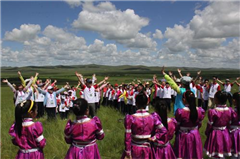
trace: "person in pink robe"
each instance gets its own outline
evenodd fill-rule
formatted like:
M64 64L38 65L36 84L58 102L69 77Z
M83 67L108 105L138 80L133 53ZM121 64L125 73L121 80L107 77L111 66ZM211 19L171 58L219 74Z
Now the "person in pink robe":
M136 98L136 104L138 108L137 112L135 114L131 115L127 115L126 114L124 126L125 124L125 150L122 156L122 159L125 158L140 159L151 159L155 158L155 155L154 150L151 146L150 141L154 141L158 139L156 138L161 138L161 134L162 135L166 134L167 130L166 129L161 122L159 115L155 113L150 114L145 110L148 100L147 96L143 93L139 93Z
M104 131L103 131L100 119L96 116L95 115L92 119L88 117L89 113L88 104L86 100L80 98L74 101L73 102L73 111L76 116L76 120L74 121L69 120L66 125L64 132L65 136L65 140L67 144L70 144L70 147L65 157L65 159L101 159L100 155L96 141L98 140L102 140L104 137Z
M16 159L44 159L44 155L43 150L46 144L46 140L43 135L43 128L41 123L39 122L33 122L33 118L35 118L37 114L37 107L34 102L34 101L29 100L25 100L18 104L15 109L15 122L11 127L9 131L10 136L11 135L13 144L19 147L19 150L17 154Z

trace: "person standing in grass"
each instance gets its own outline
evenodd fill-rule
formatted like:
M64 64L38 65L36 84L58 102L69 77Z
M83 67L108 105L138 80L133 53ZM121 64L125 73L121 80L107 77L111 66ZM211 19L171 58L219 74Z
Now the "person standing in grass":
M88 102L84 99L80 98L74 101L73 102L73 111L76 116L76 120L74 121L68 120L64 131L66 143L71 145L65 157L65 159L101 159L98 148L96 141L98 140L102 140L104 137L104 133L100 119L96 116L95 115L92 119L88 118L89 112L89 107Z
M230 135L232 142L232 156L236 158L240 158L240 93L238 92L237 92L233 94L233 103L235 107L235 109L232 109L232 120L230 128Z
M125 126L125 150L122 156L122 159L151 159L155 158L154 151L154 150L151 146L150 141L154 141L160 136L164 134L166 134L167 130L166 129L161 122L160 119L159 115L156 113L151 114L149 113L145 110L148 100L148 99L144 92L140 92L136 97L136 104L138 109L136 113L132 115L126 115L124 124ZM156 131L158 131L158 134L156 134Z
M164 126L167 130L166 134L164 135L161 134L161 130L159 136L157 135L155 136L158 136L154 143L155 153L155 158L160 159L176 159L175 153L174 152L169 141L173 138L175 131L177 123L177 121L173 118L168 118L167 115L167 111L168 107L166 101L164 100L156 99L155 104L154 106L157 114L159 115ZM158 131L157 132L158 134Z
M208 119L209 119L205 133L207 137L204 148L206 151L206 155L209 157L222 158L227 156L231 156L231 146L232 144L230 136L228 127L230 126L232 117L232 109L231 107L227 107L226 103L227 101L227 93L224 91L219 91L215 93L214 98L214 102L216 103L216 107L208 111Z
M218 82L223 85L224 89L224 91L226 91L228 95L228 99L230 106L231 108L232 106L232 95L231 90L233 86L233 83L230 83L230 80L228 79L225 80L225 83L218 79L217 80Z
M43 128L41 123L39 122L33 122L33 119L36 117L37 113L37 107L34 101L30 100L24 100L15 107L15 122L11 127L9 131L9 133L12 138L12 143L20 148L19 149L16 159L44 159L44 155L43 150L46 144L46 140L43 135Z
M202 121L203 120L205 115L205 111L200 107L196 107L196 99L194 93L191 91L186 91L183 95L182 100L185 107L182 109L178 108L175 115L176 122L177 120L176 137L174 147L175 154L177 158L194 158L201 159L203 158L202 149L203 151L201 137L199 131Z
M209 94L208 107L213 108L215 107L214 96L216 92L221 90L220 85L215 81L217 81L217 77L215 76L213 76L213 81L209 86L208 90Z

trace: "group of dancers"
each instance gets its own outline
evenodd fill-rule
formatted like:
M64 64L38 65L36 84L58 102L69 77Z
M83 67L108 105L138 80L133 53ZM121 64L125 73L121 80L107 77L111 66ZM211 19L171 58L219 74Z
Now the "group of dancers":
M56 113L60 113L61 119L66 119L69 111L76 115L76 120L72 121L68 120L64 131L66 143L71 145L65 157L66 159L85 158L93 159L100 158L96 141L104 139L104 133L100 119L96 115L102 99L102 105L108 105L118 110L126 115L124 124L125 126L125 150L121 158L141 158L145 159L152 158L166 158L170 159L179 158L203 158L203 148L199 130L208 108L208 124L205 133L207 137L204 147L207 156L217 158L222 158L226 156L231 156L236 158L240 158L240 92L237 92L232 95L231 88L233 84L227 78L225 84L214 76L212 83L207 79L203 80L200 76L201 71L197 72L197 77L193 80L188 72L187 76L182 76L180 68L178 71L181 79L177 79L170 71L167 75L162 67L162 72L164 79L158 82L157 75L153 76L152 83L139 81L126 84L117 84L111 85L108 81L108 77L105 77L103 81L97 83L96 74L91 78L84 79L82 75L76 72L78 83L77 87L70 87L68 82L62 89L56 87L57 81L46 80L44 83L38 77L38 73L29 79L24 80L20 72L18 72L21 81L21 85L16 86L12 84L6 79L2 81L8 84L14 93L15 117L15 122L11 127L9 132L12 137L12 143L20 148L16 158L33 158L40 159L44 158L43 148L47 142L43 135L43 125L39 122L32 122L35 117L39 118L43 116L45 107L48 118L56 118ZM175 102L173 111L176 118L168 118L167 115L171 110L171 101ZM148 113L150 104L154 107L155 113ZM174 146L171 146L170 141L175 135L176 135ZM80 98L77 98L77 91L78 89ZM238 77L235 83L239 86ZM217 82L223 85L223 90L221 87ZM227 105L227 100L229 101L229 108ZM198 98L198 104L195 103ZM234 108L230 107L234 104Z

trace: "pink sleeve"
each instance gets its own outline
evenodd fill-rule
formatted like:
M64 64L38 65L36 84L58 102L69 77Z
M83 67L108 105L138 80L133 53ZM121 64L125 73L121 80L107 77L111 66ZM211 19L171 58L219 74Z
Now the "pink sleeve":
M198 129L202 126L202 122L205 116L205 110L203 108L199 107L197 108L199 109L201 109L197 112L201 114L197 115L199 116L199 120Z
M94 119L92 120L95 120L96 124L96 137L98 140L102 140L103 139L105 135L103 129L102 130L102 125L100 119L96 116L92 118Z
M40 122L36 122L35 125L35 127L33 131L33 134L35 138L35 142L36 141L39 148L42 149L44 148L46 144L46 140L43 135L43 128L41 123Z
M174 136L177 124L177 123L176 119L172 118L171 119L171 120L169 124L168 125L168 140L171 140L173 137Z
M98 85L96 85L98 84L94 85L94 88L97 89Z
M182 113L182 109L179 109L179 107L176 111L175 116L176 122L177 120L176 132L179 130L182 119L182 115L181 117Z
M130 115L126 115L124 124L125 126L125 152L127 156L130 156L131 154L131 132L132 120L132 116Z
M86 85L82 85L82 92L86 87Z
M156 113L153 113L152 115L154 120L155 134L151 137L153 141L158 143L159 144L166 144L164 143L168 142L168 137L167 130L162 123L161 120L160 116Z
M206 136L207 134L207 137L212 130L212 126L214 122L213 117L214 119L214 112L215 110L214 109L210 109L208 112L208 116L209 122L208 120L207 127L205 133Z
M12 138L12 143L17 146L16 139L17 136L16 133L14 129L15 124L13 124L10 128L9 133Z
M66 136L64 136L66 143L71 144L72 142L71 134L72 132L72 124L71 120L68 120L68 121L65 127L64 134Z

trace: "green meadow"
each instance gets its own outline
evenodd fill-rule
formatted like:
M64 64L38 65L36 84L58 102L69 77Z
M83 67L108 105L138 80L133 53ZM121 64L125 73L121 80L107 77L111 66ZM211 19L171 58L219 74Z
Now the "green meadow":
M161 67L129 66L111 66L87 65L85 66L64 66L42 67L31 67L13 68L7 67L1 68L1 79L7 78L12 83L18 84L20 83L18 78L17 71L21 71L24 78L28 78L38 72L39 74L39 78L45 80L46 78L55 79L58 81L57 85L63 85L68 82L72 85L77 85L77 79L74 73L77 71L86 77L90 77L95 72L99 81L101 80L106 76L110 76L109 81L113 84L122 82L127 83L135 79L146 80L151 79L153 74L157 74L159 79L163 77L160 75ZM124 116L112 108L101 106L101 107L97 114L101 120L105 134L105 138L101 141L98 141L98 145L101 156L104 159L119 159L121 156L124 149L124 131L125 133L123 122ZM2 83L1 90L1 159L14 159L19 149L11 143L11 138L8 132L14 121L14 114L13 93L4 83ZM41 121L44 129L44 136L47 140L47 144L44 149L45 158L50 159L63 159L68 150L69 146L64 140L64 133L63 133L67 120L60 120L59 115L57 120L50 121L46 120L46 116L45 116L37 121ZM229 69L201 69L203 78L210 78L214 75L219 77L219 79L223 80L226 78L230 78L233 82L239 75L239 70ZM205 133L206 126L208 119L207 120L207 113L200 130L203 146L206 139ZM182 75L186 74L186 72L190 72L192 77L196 76L196 72L200 69L196 68L182 68ZM178 76L177 72L177 68L166 68L166 72L171 71ZM238 87L235 84L231 92L238 92ZM69 116L70 120L75 118L73 114ZM171 111L168 116L173 116ZM151 107L150 112L154 111ZM173 143L174 139L170 142Z

